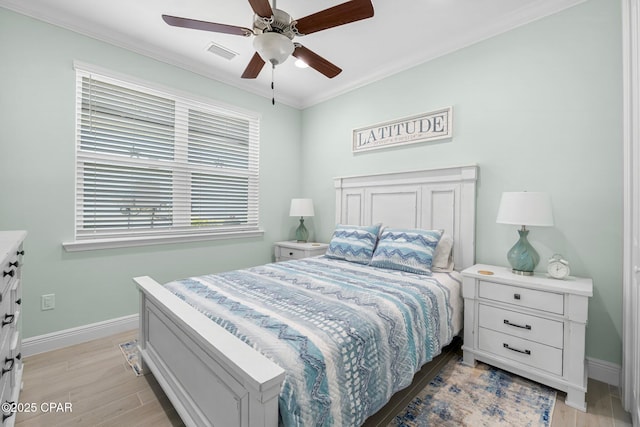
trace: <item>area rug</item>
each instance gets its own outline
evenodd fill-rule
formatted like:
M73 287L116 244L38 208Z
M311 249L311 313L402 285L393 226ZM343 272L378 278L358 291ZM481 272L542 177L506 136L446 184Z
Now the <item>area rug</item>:
M546 426L550 426L556 398L555 390L499 369L480 363L474 368L462 364L462 358L453 357L440 372L389 425L394 427L451 426Z
M131 367L135 375L138 376L143 375L143 374L139 359L139 354L137 346L137 340L133 340L118 345L119 346L127 362Z

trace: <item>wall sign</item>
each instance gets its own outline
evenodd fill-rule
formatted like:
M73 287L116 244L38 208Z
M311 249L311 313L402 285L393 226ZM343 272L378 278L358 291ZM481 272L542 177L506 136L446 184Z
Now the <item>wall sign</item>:
M356 152L414 143L448 138L452 137L452 107L447 107L439 110L410 117L387 122L353 130L352 152Z

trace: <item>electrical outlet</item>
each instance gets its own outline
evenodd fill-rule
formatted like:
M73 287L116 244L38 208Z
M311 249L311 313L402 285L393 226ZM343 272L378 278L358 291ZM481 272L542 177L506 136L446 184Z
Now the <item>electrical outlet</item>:
M46 295L42 295L41 298L41 309L42 311L49 310L53 310L55 307L55 294L48 294Z

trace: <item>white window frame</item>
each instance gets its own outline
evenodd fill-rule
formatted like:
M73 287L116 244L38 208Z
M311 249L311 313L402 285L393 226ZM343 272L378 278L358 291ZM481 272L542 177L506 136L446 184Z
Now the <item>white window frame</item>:
M247 178L252 182L249 186L249 209L252 220L243 226L225 227L190 226L188 217L181 217L182 226L186 223L188 227L180 227L176 230L169 229L145 230L141 232L132 229L127 232L117 232L112 235L97 233L93 237L81 231L81 215L79 214L82 203L79 192L82 173L80 171L85 161L90 161L94 158L99 159L101 154L89 155L81 149L80 130L80 120L82 105L82 93L76 93L76 145L75 154L76 178L74 206L74 240L62 244L67 251L78 251L197 241L238 238L246 238L263 236L264 232L259 225L259 186L258 182L259 168L259 139L260 117L258 113L245 110L191 94L164 87L77 61L73 63L76 71L76 81L80 91L82 78L92 75L101 80L127 88L171 99L176 101L176 117L180 114L179 109L192 108L198 111L248 120L252 123L250 153L253 159ZM174 140L185 140L186 130L176 125ZM186 144L175 146L176 157L186 150ZM174 179L174 192L178 185L179 179ZM183 195L189 193L188 187ZM154 160L149 160L151 167ZM181 204L185 204L183 196Z

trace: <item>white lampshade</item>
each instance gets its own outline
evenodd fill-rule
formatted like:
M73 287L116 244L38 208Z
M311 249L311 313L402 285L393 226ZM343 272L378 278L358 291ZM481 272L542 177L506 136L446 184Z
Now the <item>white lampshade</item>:
M253 43L254 47L264 61L277 65L285 61L294 51L295 47L291 39L286 36L285 35L273 32L267 32L256 36Z
M304 198L298 199L292 199L290 209L290 216L303 217L314 217L314 212L313 203L312 199Z
M551 202L549 195L543 192L503 192L497 216L496 223L530 226L554 226Z

